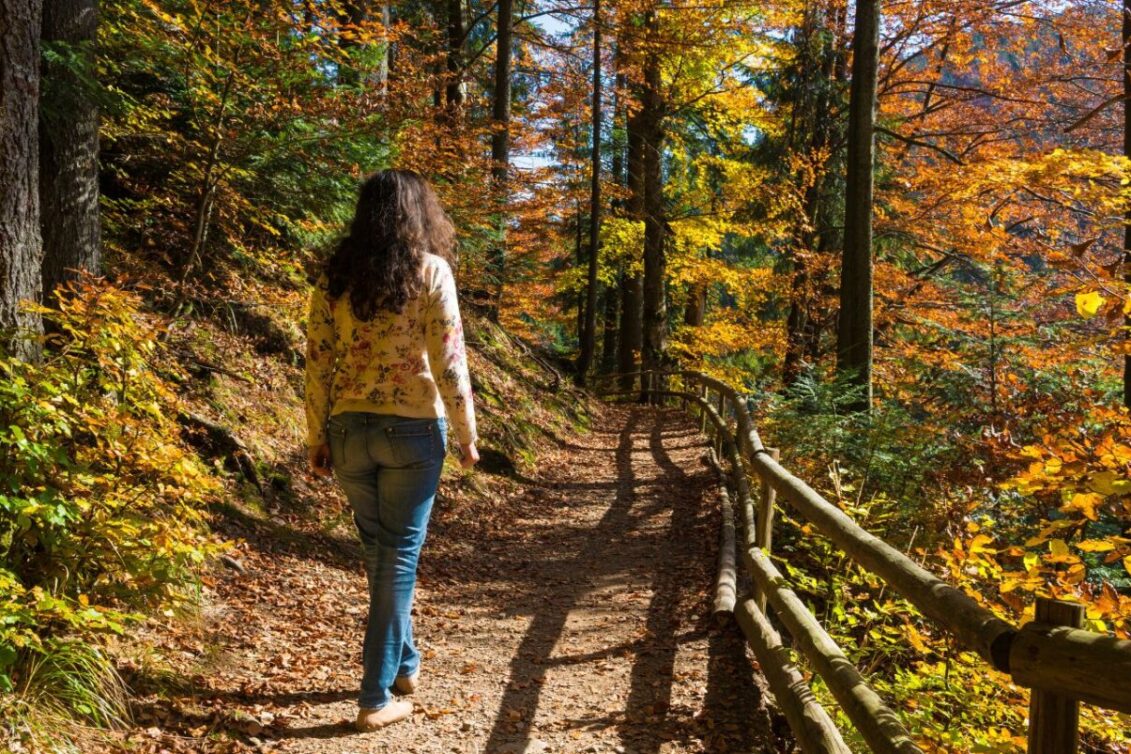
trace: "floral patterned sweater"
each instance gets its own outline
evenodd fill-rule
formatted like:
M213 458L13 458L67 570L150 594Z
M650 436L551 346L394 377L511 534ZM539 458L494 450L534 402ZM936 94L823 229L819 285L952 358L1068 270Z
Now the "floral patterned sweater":
M398 314L382 311L367 322L354 318L347 294L330 301L327 279L323 274L312 293L309 312L305 396L309 446L327 443L326 422L331 415L353 410L418 418L446 417L459 443L468 444L476 440L476 422L454 277L446 260L426 253L422 271L423 291Z

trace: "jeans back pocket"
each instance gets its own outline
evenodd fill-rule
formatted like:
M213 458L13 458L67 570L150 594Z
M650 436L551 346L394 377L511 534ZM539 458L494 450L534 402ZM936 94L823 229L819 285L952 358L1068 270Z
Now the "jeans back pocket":
M441 458L440 430L436 419L411 419L387 426L385 432L395 458L401 466L431 465Z

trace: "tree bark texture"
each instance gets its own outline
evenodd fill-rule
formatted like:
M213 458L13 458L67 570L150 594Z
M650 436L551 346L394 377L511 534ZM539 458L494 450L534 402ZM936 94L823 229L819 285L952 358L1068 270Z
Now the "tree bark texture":
M618 350L618 372L629 373L635 371L638 365L637 359L642 347L643 331L643 277L640 273L630 274L626 273L623 277L621 296L621 314ZM627 122L627 186L629 190L627 213L630 218L637 221L643 221L644 207L644 140L641 128L642 122L637 111ZM631 378L625 377L621 379L621 389L630 390L635 381Z
M489 308L489 316L496 321L505 283L506 241L509 166L512 60L513 0L498 0L496 55L494 78L493 129L491 141L492 163L492 175L499 218L498 239L490 254L489 268L496 290Z
M463 54L465 33L462 0L446 0L445 5L447 20L447 33L448 47L446 64L447 76L445 87L445 103L450 117L454 119L456 111L464 104L464 94L462 85L463 69Z
M872 307L873 303L872 216L873 200L874 122L877 80L880 0L857 0L848 129L844 250L841 277L837 348L837 369L865 390L860 409L870 408L872 393L873 325Z
M662 167L663 139L663 111L661 74L658 57L653 55L646 60L642 106L638 115L643 136L644 232L643 327L642 364L645 371L661 368L666 345L667 323L665 283L666 257L665 253L666 225L664 214ZM649 13L646 23L650 28L655 26L654 14Z
M39 128L40 170L39 180L40 220L43 245L42 283L44 296L81 271L97 272L100 264L101 233L98 184L99 110L91 92L87 91L81 78L64 66L45 62L43 66L43 102L40 108ZM98 19L98 0L57 0L44 5L41 40L46 43L62 43L75 51L84 66L93 67L93 48Z
M584 385L596 351L596 321L601 213L601 134L602 112L601 51L601 0L594 0L594 22L592 63L591 175L590 214L585 318L577 370L578 383Z
M579 270L585 264L584 243L584 216L581 202L577 201L576 205L575 224L574 254L575 264ZM585 294L583 290L578 290L576 296L575 335L579 344L582 340L584 332Z
M625 185L626 181L624 174L625 152L624 115L623 98L621 93L626 84L625 75L620 71L621 61L621 54L618 47L614 54L614 65L616 69L615 81L613 93L613 129L611 143L612 156L611 167L611 179L619 184ZM613 206L618 206L615 201Z
M38 0L0 0L0 154L0 332L0 339L18 355L32 357L39 351L36 343L16 331L40 333L42 325L39 316L23 311L22 301L39 301L41 290L42 239L39 221L39 188L38 104L40 81L40 38L42 3Z
M707 290L705 285L698 284L691 287L688 291L688 297L684 312L684 324L690 326L700 326L704 323L705 319L707 296Z
M602 373L609 373L615 370L617 354L616 350L619 306L621 289L624 284L621 280L615 285L605 287L604 317L603 322L602 351L600 369Z

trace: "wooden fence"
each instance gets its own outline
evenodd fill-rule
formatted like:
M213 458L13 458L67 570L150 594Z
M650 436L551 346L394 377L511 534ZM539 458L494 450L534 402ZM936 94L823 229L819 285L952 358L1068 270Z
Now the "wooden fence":
M1078 715L1081 702L1131 714L1131 641L1082 630L1083 606L1055 600L1038 599L1036 620L1018 628L1001 619L959 589L944 582L892 546L861 528L845 513L779 464L777 450L763 446L742 396L725 383L698 372L680 371L610 375L619 382L619 391L607 390L604 394L640 396L651 400L678 399L698 408L701 429L711 435L717 452L729 463L733 497L725 494L715 609L719 613L736 617L803 752L850 752L829 714L818 703L768 617L772 615L788 631L793 647L803 655L873 752L909 754L921 751L894 712L870 686L771 562L774 509L778 496L848 556L912 603L921 613L1020 686L1031 689L1028 751L1033 754L1073 754L1079 750ZM753 595L736 605L739 554L753 585ZM751 490L751 479L759 481L759 495Z

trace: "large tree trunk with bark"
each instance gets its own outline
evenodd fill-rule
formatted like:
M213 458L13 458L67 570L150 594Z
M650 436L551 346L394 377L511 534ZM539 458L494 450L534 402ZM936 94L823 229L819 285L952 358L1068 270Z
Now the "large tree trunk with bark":
M43 250L42 281L44 296L81 271L97 272L99 267L101 238L98 179L99 111L91 92L87 91L81 78L64 66L45 62L43 66L44 90L40 112L40 159L39 192ZM98 15L98 0L56 0L43 7L42 42L65 44L88 71L92 70Z
M844 251L841 277L837 348L837 369L865 391L858 409L868 410L871 404L873 343L872 232L874 146L874 125L877 79L880 0L857 0L856 9L848 133Z
M38 315L24 311L22 302L39 300L41 291L42 240L39 219L39 169L38 108L40 77L40 39L42 4L39 0L0 0L0 343L22 356L31 357L38 353L38 342L24 336L41 332L41 321Z
M601 128L602 117L601 48L601 0L594 0L594 22L592 61L593 68L592 85L590 217L585 317L577 369L577 383L584 386L596 350L596 316L598 285L599 242L601 218Z
M498 218L498 240L490 255L489 270L495 286L495 290L488 312L491 319L497 321L505 284L507 209L509 197L508 183L509 169L512 57L513 0L499 0L498 7L496 53L494 80L492 151L492 174Z

